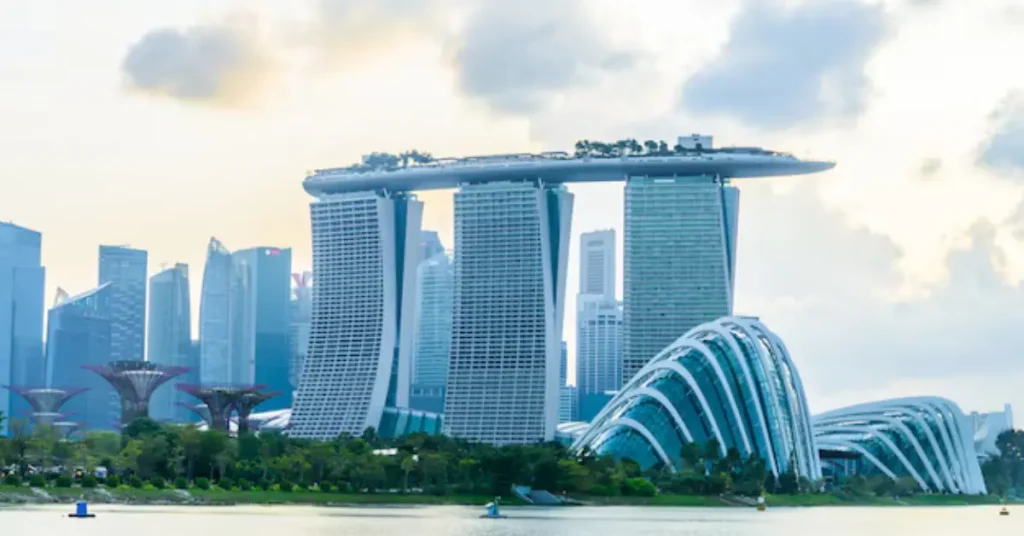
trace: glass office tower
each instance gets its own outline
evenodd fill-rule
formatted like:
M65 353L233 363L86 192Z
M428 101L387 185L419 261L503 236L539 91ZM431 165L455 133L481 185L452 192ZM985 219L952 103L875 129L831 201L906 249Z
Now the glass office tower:
M99 275L97 285L111 283L110 291L111 297L111 360L143 360L145 355L146 297L148 255L146 251L119 246L101 246L99 248Z
M714 176L661 178L633 177L628 180L625 189L623 352L622 382L629 380L655 355L693 327L731 314L732 310L739 192Z
M454 283L454 271L451 259L443 249L420 263L418 268L416 301L417 299L415 342L413 350L413 372L410 402L411 409L441 413L444 407L444 393L446 388L451 345Z
M190 357L192 350L189 282L188 265L179 263L173 267L159 272L150 278L149 322L148 342L150 362L167 367L182 367L191 368ZM187 383L187 378L178 377L176 381L163 383L153 394L149 406L152 419L180 422L189 421L189 410L179 405L190 403L191 397L175 388L175 384L182 382Z
M234 269L230 252L218 239L211 237L208 245L201 290L199 319L200 367L200 382L205 385L222 385L230 383L231 347L231 294L234 278Z
M43 331L45 269L41 265L41 233L9 223L0 222L0 385L41 386L44 382ZM0 426L0 436L6 435L10 417L18 417L23 410L27 411L31 408L22 397L6 390L0 393L0 411L8 417Z
M573 197L564 187L522 182L496 182L463 186L455 195L455 282L452 337L444 425L446 435L501 445L553 440L558 418L560 354L568 246Z

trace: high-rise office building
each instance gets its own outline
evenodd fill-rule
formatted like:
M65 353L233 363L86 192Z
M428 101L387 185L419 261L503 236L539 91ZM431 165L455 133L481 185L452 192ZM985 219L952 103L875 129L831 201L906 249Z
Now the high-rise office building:
M73 414L76 421L80 421L86 429L112 430L120 418L120 406L117 394L102 377L82 369L86 365L102 365L111 361L112 345L112 309L115 292L112 283L106 283L84 293L72 297L62 296L63 300L53 306L48 312L46 354L46 377L48 385L63 388L88 388L86 392L73 398L62 409Z
M183 367L191 369L192 340L188 265L179 263L152 276L150 282L148 347L149 351L148 361L166 367ZM189 403L191 398L185 393L176 389L174 383L189 383L187 377L177 377L176 381L164 383L155 390L149 403L150 415L153 419L180 422L189 420L188 410L180 405Z
M413 370L410 403L412 409L439 413L443 412L451 345L454 283L454 271L451 259L442 249L431 257L421 262L418 268L416 298L417 303L412 361Z
M560 344L560 359L559 386L563 386L567 385L567 373L568 369L567 350L567 343L563 340Z
M111 283L110 291L111 295L111 360L143 360L145 355L146 301L148 255L146 251L119 246L101 246L99 248L99 271L98 284Z
M614 301L616 294L616 260L615 231L610 229L583 233L580 238L580 253L579 294L600 296L607 301Z
M570 385L564 385L559 388L559 411L558 422L559 424L578 420L577 403L578 396L577 387Z
M625 189L623 358L622 382L628 381L655 355L693 327L732 314L739 191L716 176L660 178L633 177L628 180Z
M291 351L291 359L289 376L292 387L297 388L299 379L309 343L310 323L312 311L312 272L292 273L293 285L290 306L290 324L289 339Z
M231 383L238 385L266 385L269 390L281 393L260 406L262 411L290 408L293 388L289 380L291 359L290 333L291 261L291 250L271 247L259 247L238 251L232 254L233 270L237 278L231 302Z
M421 230L421 248L419 261L424 261L437 255L445 252L443 245L437 232L430 230Z
M553 440L558 417L560 352L568 246L573 197L562 185L549 186L532 183L495 182L463 186L455 195L455 282L451 353L445 407L444 429L447 435L500 445Z
M41 265L41 233L9 223L0 222L0 385L42 386L44 382L43 331L45 269ZM9 418L29 409L28 403L12 391L0 391L0 411ZM9 422L0 422L0 437L6 434Z
M201 288L199 320L200 364L200 382L205 385L226 385L231 383L231 309L232 287L235 277L231 254L217 238L211 238L208 247Z
M415 277L421 252L420 236L423 205L412 194L385 192L360 192L319 196L311 205L314 293L309 349L300 379L290 423L289 435L302 438L333 438L344 432L357 435L369 427L379 428L385 405L408 407L415 308Z
M577 304L576 347L576 384L578 396L577 408L579 420L590 421L612 397L612 393L621 388L622 368L622 323L623 313L621 303L606 300L598 295L581 295Z

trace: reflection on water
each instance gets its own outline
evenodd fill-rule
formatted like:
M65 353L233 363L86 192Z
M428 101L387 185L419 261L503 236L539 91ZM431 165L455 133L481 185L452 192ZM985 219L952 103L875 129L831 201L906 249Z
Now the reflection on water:
M0 507L0 535L130 536L306 536L346 535L373 536L407 535L440 536L564 536L569 535L608 536L838 536L869 535L981 536L1024 535L1024 507L1011 507L1011 516L999 517L997 506L958 507L820 508L775 508L761 514L752 509L716 508L603 507L557 508L504 508L508 520L478 519L481 509L464 507L375 507L331 508L276 506L272 507L178 507L94 505L97 518L87 520L69 519L63 516L74 507L69 506Z

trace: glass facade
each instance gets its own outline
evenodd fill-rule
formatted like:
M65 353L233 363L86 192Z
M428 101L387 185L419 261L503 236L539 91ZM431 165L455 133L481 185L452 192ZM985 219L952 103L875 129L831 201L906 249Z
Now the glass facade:
M743 457L757 454L776 476L790 470L813 481L821 476L802 384L782 341L756 319L747 317L725 317L696 327L650 359L595 418L588 429L573 445L578 449L587 448L596 453L632 459L645 468L661 466L673 471L681 467L680 450L685 443L705 444L712 440L717 442L724 456L729 448L736 448Z
M44 382L43 331L45 269L41 265L41 233L12 224L0 222L0 385L42 386ZM0 426L0 436L6 435L10 419L30 410L30 405L21 397L10 391L5 391L0 394L0 411L8 417Z
M649 359L681 334L697 325L731 315L739 199L738 189L726 185L718 176L696 176L692 177L630 177L625 186L623 352L622 382L629 380Z
M222 385L231 383L231 307L232 285L234 279L231 255L225 246L216 238L211 238L208 245L201 290L199 320L200 364L200 380L203 385Z
M172 268L161 271L150 278L149 323L148 342L149 362L166 367L185 367L191 369L192 340L188 265L179 263ZM169 382L159 386L153 394L149 405L151 417L158 420L183 422L191 420L191 411L180 405L190 403L190 397L177 389ZM189 383L187 378L182 378L183 383Z
M63 388L84 388L88 390L68 401L62 410L74 414L73 419L82 423L84 428L91 430L111 430L119 423L120 405L117 393L104 379L83 369L87 365L102 365L110 362L111 348L111 310L113 294L112 284L105 284L82 294L68 298L52 307L48 314L46 356L46 376L48 385Z
M600 411L610 398L606 393L617 391L622 385L622 324L623 312L621 302L607 301L601 296L581 295L577 306L576 361L576 384L578 392L579 421L589 421Z
M97 284L111 283L111 360L143 360L145 355L146 301L148 255L146 251L119 246L99 246L99 275Z
M415 308L415 279L420 250L420 231L422 204L411 195L363 192L320 197L311 204L313 248L313 304L309 347L296 396L289 435L301 438L333 439L343 432L358 436L368 427L379 427L385 405L408 407Z
M524 182L495 182L463 186L455 195L455 258L453 326L444 422L446 435L498 445L531 443L553 439L558 417L560 352L569 235L573 198L563 187Z
M970 421L955 403L938 397L912 397L860 404L823 413L812 418L815 440L819 449L850 454L857 458L855 465L825 460L826 469L836 474L858 473L868 475L879 474L894 478L911 477L923 491L974 494L985 494L986 489L974 443L974 431Z
M292 358L290 340L291 249L260 247L235 252L232 256L233 271L237 279L233 289L232 314L231 383L238 385L266 385L269 391L280 391L279 395L266 401L260 408L265 411L290 407L293 387L289 379Z
M312 272L307 272L291 274L295 285L292 291L292 297L290 305L290 334L291 360L289 376L292 387L298 387L299 378L309 344L310 322L312 311Z
M454 282L454 272L451 258L442 250L419 264L417 277L415 335L412 361L413 365L411 407L415 409L439 412L443 408L451 346Z

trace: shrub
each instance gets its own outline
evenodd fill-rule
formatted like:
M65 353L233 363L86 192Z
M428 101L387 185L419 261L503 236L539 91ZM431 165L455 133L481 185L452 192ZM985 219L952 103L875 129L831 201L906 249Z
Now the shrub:
M154 476L149 481L152 486L157 489L164 489L166 484L164 479L159 476Z
M46 477L36 474L38 475L32 475L28 480L28 485L34 488L46 488Z
M218 480L217 485L220 488L227 491L231 490L233 486L233 481L229 478L223 477Z
M194 480L193 485L197 488L203 490L210 490L210 482L207 478L201 477Z
M253 487L252 483L247 480L243 478L238 480L238 486L241 491L250 491Z
M174 487L177 489L185 490L189 488L187 478L180 476L175 479L174 483Z
M272 484L269 480L265 479L261 479L258 484L258 485L262 490L267 491L271 489L272 485Z
M96 488L98 484L98 481L96 477L92 475L84 475L81 480L81 487L88 489Z
M116 475L110 475L106 478L105 487L113 489L118 487L121 485L120 478Z
M127 484L133 488L140 489L145 485L142 479L136 475L133 475L128 478Z
M3 481L5 485L14 486L20 486L22 482L20 477L14 473L10 473L5 476Z
M310 486L311 485L307 482L304 481L299 483L295 486L302 491L307 491Z
M283 492L292 492L294 489L294 485L290 482L286 480L281 480L278 484L278 489Z
M73 482L71 477L67 475L61 474L55 480L55 486L59 488L70 488Z
M634 477L626 480L624 484L624 491L627 495L645 497L652 497L656 495L658 489L651 482L644 478L640 477Z
M319 487L320 491L326 493L330 493L332 490L332 486L330 482L320 482Z

